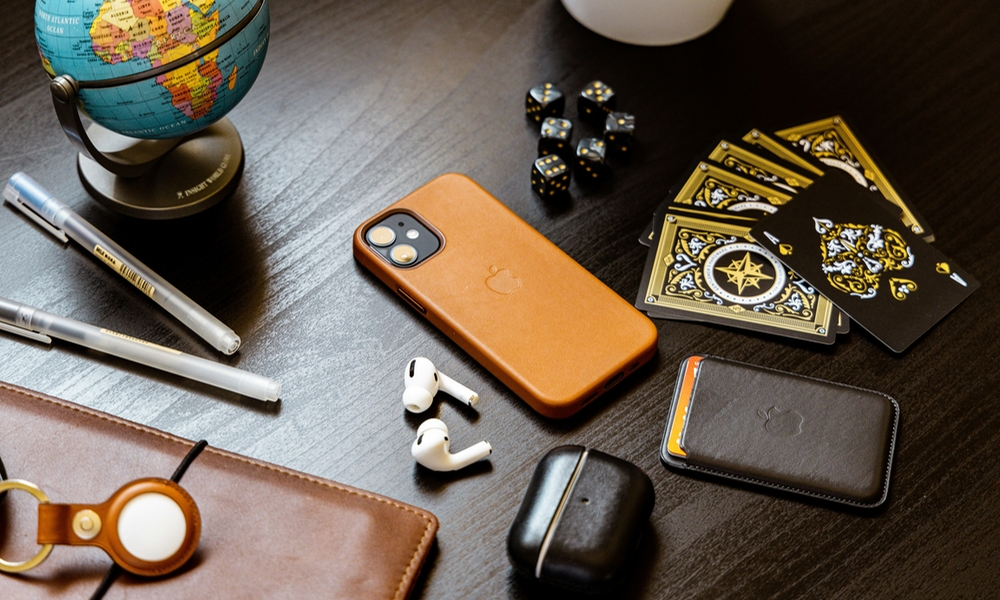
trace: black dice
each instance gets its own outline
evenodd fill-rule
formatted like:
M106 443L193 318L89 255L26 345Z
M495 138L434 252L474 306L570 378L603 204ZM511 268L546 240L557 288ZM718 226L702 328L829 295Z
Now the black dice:
M569 186L571 175L569 167L557 154L539 158L534 162L531 177L532 189L542 197L547 198L558 196L566 192Z
M586 138L579 141L576 151L576 166L580 177L582 181L598 181L604 177L606 171L605 162L605 158L606 146L602 140L594 138Z
M593 81L585 87L578 98L577 108L579 116L583 119L599 125L604 122L605 115L613 111L616 103L615 95L612 89L600 81Z
M621 112L613 112L606 117L605 125L604 138L609 154L627 155L631 150L634 132L634 117L629 114Z
M542 123L540 130L540 138L538 144L538 156L546 156L552 154L557 154L566 158L570 155L571 151L572 123L566 119L548 117Z
M529 90L526 96L525 103L526 115L539 124L547 117L562 117L565 107L565 96L550 83L545 83Z

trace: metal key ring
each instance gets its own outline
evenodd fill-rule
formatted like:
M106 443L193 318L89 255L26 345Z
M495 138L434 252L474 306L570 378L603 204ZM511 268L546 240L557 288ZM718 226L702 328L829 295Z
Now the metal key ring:
M38 565L46 559L52 550L53 544L44 544L39 552L33 557L25 561L19 562L10 562L0 558L0 572L16 573L26 571L31 569ZM10 490L20 490L28 492L38 500L40 504L49 504L49 499L45 493L36 485L27 481L14 479L0 482L0 493Z

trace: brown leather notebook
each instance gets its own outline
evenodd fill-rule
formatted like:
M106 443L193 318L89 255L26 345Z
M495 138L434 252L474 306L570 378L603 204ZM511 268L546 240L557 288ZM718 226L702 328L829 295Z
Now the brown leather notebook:
M367 598L402 599L408 596L434 540L439 521L431 513L382 496L210 447L195 459L180 482L196 501L202 517L202 536L197 552L183 568L168 577L145 579L123 572L104 598ZM191 441L71 403L0 382L0 454L10 479L25 479L42 487L52 502L103 503L120 485L141 477L169 477L193 445ZM56 546L45 563L22 574L0 574L0 598L87 598L97 588L112 562L103 551L92 547ZM37 502L29 494L11 490L0 506L0 557L10 561L25 560L35 553Z

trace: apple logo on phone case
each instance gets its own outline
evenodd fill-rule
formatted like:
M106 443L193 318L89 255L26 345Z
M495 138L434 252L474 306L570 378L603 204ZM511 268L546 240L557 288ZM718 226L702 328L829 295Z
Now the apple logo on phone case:
M493 291L501 294L508 295L512 293L522 285L521 279L511 274L507 268L499 269L495 266L491 266L490 271L491 275L486 279L486 286Z
M794 410L789 410L783 411L773 406L765 412L761 410L757 411L758 416L764 419L764 426L765 430L774 435L781 437L792 437L801 433L804 419L801 414Z

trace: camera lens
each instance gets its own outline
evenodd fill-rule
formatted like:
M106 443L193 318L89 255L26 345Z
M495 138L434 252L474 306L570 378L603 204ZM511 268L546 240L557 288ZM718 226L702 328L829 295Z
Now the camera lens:
M413 263L417 257L417 251L411 246L407 244L401 244L394 247L390 252L390 257L393 262L404 266Z
M368 241L372 244L379 247L384 247L390 245L395 241L396 237L395 233L388 227L383 226L373 227L368 233L367 236Z

